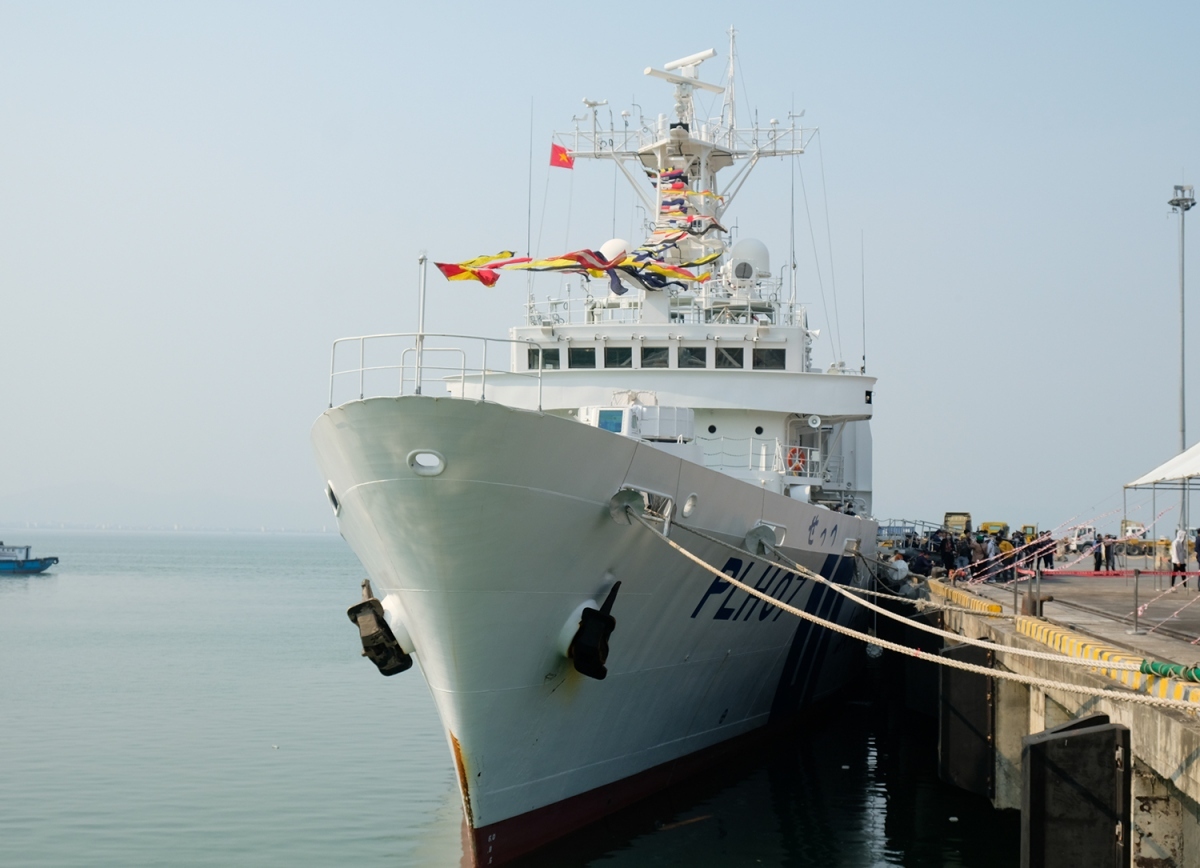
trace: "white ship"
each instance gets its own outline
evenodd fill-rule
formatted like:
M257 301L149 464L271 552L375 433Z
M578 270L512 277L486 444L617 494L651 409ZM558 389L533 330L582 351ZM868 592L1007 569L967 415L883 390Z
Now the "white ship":
M858 653L853 644L767 605L689 563L623 509L635 503L675 540L724 571L786 602L840 623L860 621L862 611L825 587L762 562L766 546L838 583L860 582L853 549L872 555L870 420L874 379L840 364L814 371L807 313L770 267L766 246L749 238L731 241L722 218L753 166L767 157L800 155L813 130L773 121L764 129L735 126L732 89L703 82L697 72L710 50L646 72L675 85L674 118L644 119L627 132L601 128L594 104L590 123L556 138L569 157L614 160L655 214L647 241L635 248L614 238L584 261L462 263L494 278L498 269L575 267L570 297L528 304L526 320L501 339L431 334L377 335L339 340L334 347L329 406L313 427L314 448L341 533L363 563L377 597L351 609L368 645L394 638L399 649L370 648L389 674L418 661L445 727L478 865L499 865L664 786L742 737L789 716L838 687ZM692 97L696 88L725 94L721 118L697 118ZM692 533L692 529L761 553L751 557ZM722 186L717 174L732 167L733 182Z

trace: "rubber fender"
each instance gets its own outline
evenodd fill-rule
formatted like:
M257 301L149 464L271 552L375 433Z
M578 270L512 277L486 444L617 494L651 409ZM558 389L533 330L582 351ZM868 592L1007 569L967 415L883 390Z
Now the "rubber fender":
M408 670L413 664L412 657L403 650L386 620L381 602L372 596L369 580L363 580L363 600L347 609L347 614L351 621L357 624L363 648L362 655L369 658L386 677Z
M583 609L578 630L569 650L575 669L583 675L603 681L607 674L606 663L609 652L609 638L615 628L616 620L610 613L621 583L617 581L612 587L599 610L589 607Z

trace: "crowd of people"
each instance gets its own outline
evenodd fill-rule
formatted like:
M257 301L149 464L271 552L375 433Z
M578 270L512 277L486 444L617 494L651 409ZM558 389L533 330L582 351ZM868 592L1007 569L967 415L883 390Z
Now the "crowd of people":
M927 577L943 575L956 579L996 582L1012 581L1017 569L1032 569L1039 564L1045 569L1053 569L1057 544L1048 530L1027 538L1019 531L1011 534L955 533L940 528L929 535L905 539L905 548L893 555L893 561L903 562L905 567L893 566L893 572L911 573Z
M940 577L989 582L1011 582L1018 570L1031 570L1040 565L1045 570L1053 569L1058 543L1047 530L1028 537L1018 531L1011 534L957 533L940 529L925 535L909 534L904 538L902 547L892 557L891 571L894 578L907 577L910 573L925 577ZM1112 534L1102 535L1098 533L1090 543L1081 543L1081 558L1091 553L1094 571L1116 571L1118 539ZM1180 529L1170 545L1171 587L1179 577L1187 587L1187 566L1192 554L1187 532Z

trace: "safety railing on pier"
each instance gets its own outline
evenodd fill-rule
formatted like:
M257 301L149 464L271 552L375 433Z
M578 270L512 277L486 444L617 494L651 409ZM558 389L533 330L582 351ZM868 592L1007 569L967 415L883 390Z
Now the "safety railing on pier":
M500 375L526 378L536 384L539 410L542 402L542 379L540 370L512 371L512 352L535 346L531 341L436 333L392 333L343 338L334 341L331 353L329 396L329 407L355 399L423 394L433 394L466 397L468 386L478 385L478 396L472 387L470 397L486 399L488 378Z

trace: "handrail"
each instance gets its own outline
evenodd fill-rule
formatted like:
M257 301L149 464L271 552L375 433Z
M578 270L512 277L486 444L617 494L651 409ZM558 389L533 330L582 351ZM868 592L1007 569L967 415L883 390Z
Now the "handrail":
M489 342L536 347L537 343L531 339L496 338L452 333L407 332L403 333L382 333L335 339L331 348L330 367L329 407L333 408L335 399L335 385L338 378L358 374L358 399L365 399L367 374L371 372L399 370L398 394L404 395L407 381L407 373L413 352L417 354L415 369L421 378L413 380L415 394L419 394L425 371L449 371L454 372L443 379L451 380L456 376L464 390L468 375L479 374L480 399L485 400L488 375L505 374L536 378L538 382L538 411L542 410L542 368L526 371L512 369L506 371L492 370L488 364ZM399 364L366 364L366 346L368 342L406 339L412 342L400 349ZM468 351L461 347L442 347L425 345L431 339L468 341L479 345L480 367L471 367L468 363ZM337 366L339 346L356 343L358 347L357 366L339 370ZM453 368L442 365L425 365L424 353L458 353L461 358L460 364Z
M779 472L788 476L819 477L824 469L823 462L813 457L821 451L816 447L806 447L786 443L778 438L755 437L735 438L721 436L713 438L697 437L702 446L706 467L743 468L750 470ZM805 473L788 472L784 458L786 451L793 448L802 449L805 454ZM704 448L704 444L716 444L719 448L710 450ZM735 447L732 452L727 446Z

